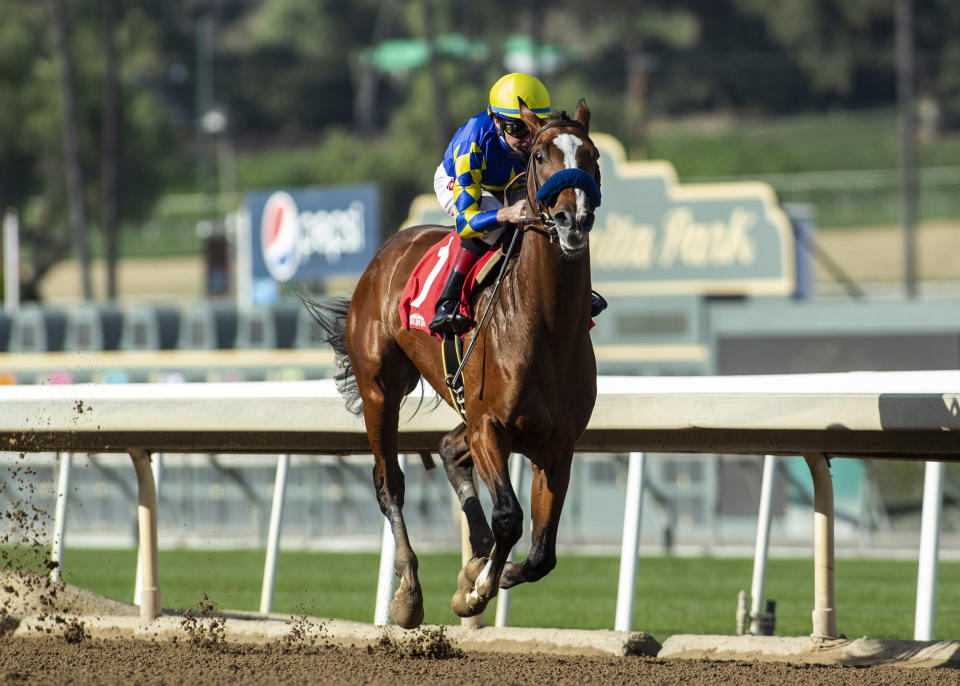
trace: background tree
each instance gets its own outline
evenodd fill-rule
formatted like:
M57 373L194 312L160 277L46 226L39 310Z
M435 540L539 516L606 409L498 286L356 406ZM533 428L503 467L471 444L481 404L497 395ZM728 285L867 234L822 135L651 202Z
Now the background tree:
M761 19L767 36L779 46L802 73L816 99L807 105L843 104L862 107L896 100L893 54L893 3L876 3L872 0L819 0L813 3L802 0L785 0L775 3L767 3L760 0L735 0L734 5L744 14Z
M115 36L118 8L117 0L103 0L103 30L105 62L103 84L101 167L102 179L102 214L107 277L106 298L113 301L117 296L118 225L119 201L118 171L120 163L119 138L118 68Z
M238 150L237 189L373 181L382 187L385 231L398 226L413 194L429 191L432 172L456 126L483 108L490 84L507 69L526 63L547 83L557 108L572 108L580 97L588 98L595 127L627 142L635 158L656 142L647 135L646 122L690 114L726 112L731 120L774 114L891 107L896 103L892 5L871 0L762 1L658 0L632 4L611 0L538 2L534 4L379 0L174 0L162 3L120 3L115 0L76 0L65 4L70 47L59 51L72 62L77 156L83 188L80 210L91 225L91 248L112 263L140 233L140 223L161 193L198 192L196 162L211 157L197 126L198 27L208 19L214 30L212 103L228 116L230 138ZM65 128L61 125L57 51L48 11L63 1L4 0L0 14L0 206L19 209L25 249L31 263L24 294L66 253L83 259L82 245L71 243ZM960 24L960 6L949 0L914 0L921 121L931 135L949 135L960 123L960 40L950 28ZM394 38L425 46L431 59L399 69L371 62L372 51ZM510 61L518 37L531 46L528 63Z
M0 209L17 211L21 218L21 240L32 257L32 266L21 289L23 298L35 297L35 285L46 273L50 266L69 252L71 243L65 227L63 208L64 190L62 132L60 125L57 73L51 60L48 5L13 0L0 6L0 78L3 105L0 109ZM50 230L55 221L59 230Z
M679 3L621 3L602 0L586 5L574 2L561 3L562 10L546 25L542 34L544 39L575 49L580 59L571 66L584 68L590 76L588 89L584 83L583 95L596 92L597 88L619 94L619 103L615 110L621 121L619 132L633 157L646 157L645 122L647 116L649 83L661 65L662 55L667 52L682 52L697 44L701 30L699 18Z
M21 218L21 235L26 265L22 294L27 299L37 296L37 285L54 265L72 252L83 263L87 240L70 231L72 217L82 217L84 226L100 214L91 210L102 204L101 161L105 59L102 0L83 0L66 6L64 40L69 26L69 47L62 46L70 65L73 99L75 129L69 135L61 111L62 82L51 12L60 0L38 5L27 0L9 0L0 7L0 89L3 95L0 110L0 206L17 210ZM145 216L182 165L168 113L147 85L160 78L163 62L156 38L160 35L157 19L135 9L125 12L116 25L117 47L117 139L125 141L117 156L117 179L136 179L116 192L117 222L135 221ZM67 147L75 151L73 171L80 179L72 210L68 209L68 186L64 171L69 157ZM85 276L77 295L88 295ZM65 146L66 136L73 135L74 144Z
M86 211L84 201L84 177L79 152L77 111L75 94L73 57L70 48L63 0L50 0L51 26L58 65L60 105L69 220L74 252L79 263L83 298L89 300L93 295L90 268L89 248L87 241Z
M928 133L937 135L957 130L960 125L960 34L956 29L960 24L960 4L946 0L913 0L914 18L917 85L921 98L926 98L933 110L921 113L929 128Z

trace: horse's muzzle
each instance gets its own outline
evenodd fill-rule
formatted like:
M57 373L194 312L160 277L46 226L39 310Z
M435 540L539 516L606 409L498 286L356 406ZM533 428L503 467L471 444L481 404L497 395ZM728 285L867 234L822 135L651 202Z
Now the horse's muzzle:
M575 230L585 232L589 232L593 227L595 216L592 211L587 211L575 216L574 213L565 209L559 209L553 213L552 217L558 230L566 231Z
M558 224L556 228L559 240L560 247L567 256L573 256L579 253L585 249L588 243L589 233L581 228L575 228L563 229Z
M583 212L576 215L570 209L560 208L555 211L552 216L562 250L568 256L573 256L579 253L587 246L589 233L594 223L594 213L590 211Z
M578 219L580 227L583 231L589 232L593 227L595 219L595 215L593 211L587 211L580 217Z

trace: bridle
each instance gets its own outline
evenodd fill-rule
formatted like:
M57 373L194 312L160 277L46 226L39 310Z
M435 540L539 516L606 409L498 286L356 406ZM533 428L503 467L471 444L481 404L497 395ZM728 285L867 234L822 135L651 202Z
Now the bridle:
M588 137L587 129L577 120L559 120L546 122L536 133L530 146L531 153L529 157L527 171L526 199L528 207L533 208L537 213L540 225L530 224L520 227L524 230L532 231L548 238L551 243L559 242L559 236L555 221L547 212L546 205L536 198L542 186L537 171L537 164L534 149L540 136L549 128L576 128L583 132L584 136ZM533 179L533 196L531 196L529 179Z

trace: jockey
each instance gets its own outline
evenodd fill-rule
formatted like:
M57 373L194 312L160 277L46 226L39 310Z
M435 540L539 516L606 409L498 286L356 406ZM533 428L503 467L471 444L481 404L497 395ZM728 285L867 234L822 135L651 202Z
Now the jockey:
M451 261L452 269L437 303L435 316L429 325L431 331L440 334L465 332L471 325L470 320L459 312L459 304L466 275L477 259L493 247L502 235L506 224L519 224L526 214L526 200L522 199L506 207L498 196L518 174L525 171L533 137L519 115L518 97L542 120L549 114L551 105L548 90L537 78L523 73L511 73L500 78L491 88L487 110L471 118L455 133L435 174L434 185L438 200L445 211L456 220L456 230L461 238L461 245ZM599 295L594 295L591 316L596 316L607 304Z

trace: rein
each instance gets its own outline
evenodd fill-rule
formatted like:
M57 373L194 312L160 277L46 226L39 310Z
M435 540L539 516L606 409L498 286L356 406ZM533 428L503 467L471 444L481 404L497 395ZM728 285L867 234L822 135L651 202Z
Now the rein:
M482 316L476 327L474 336L463 357L454 375L447 380L447 384L450 389L455 391L467 360L472 352L478 339L483 326L486 321L492 306L496 299L519 236L524 230L518 226L513 235L496 280L493 291Z
M528 206L538 213L538 219L531 218L519 223L512 237L499 272L489 301L476 327L473 339L465 352L455 373L446 380L447 387L454 393L458 393L458 386L462 392L462 373L468 359L473 351L481 332L499 292L509 263L521 234L528 230L546 237L551 244L560 241L555 222L547 213L541 201L535 198L542 187L537 174L536 162L533 149L542 133L547 129L556 127L575 128L587 135L586 128L576 120L546 122L537 132L531 144L531 151L527 171L526 198ZM530 192L531 178L535 189L532 198ZM511 183L517 180L518 176Z

